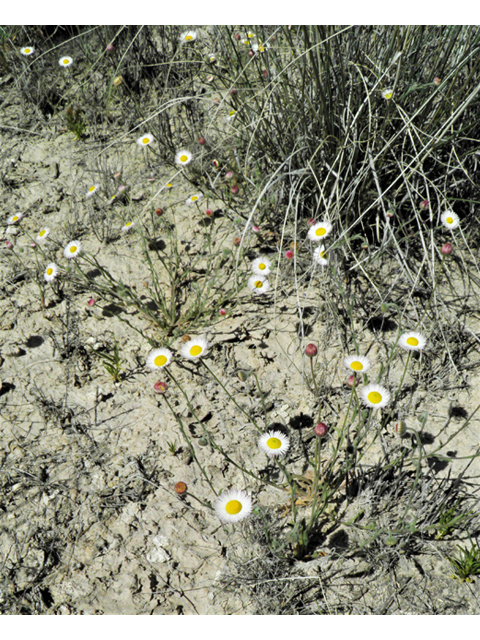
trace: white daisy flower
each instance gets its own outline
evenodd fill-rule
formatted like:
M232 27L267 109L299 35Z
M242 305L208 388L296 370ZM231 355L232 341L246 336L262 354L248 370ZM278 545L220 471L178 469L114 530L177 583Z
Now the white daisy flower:
M64 256L69 259L70 259L74 258L78 256L82 249L82 244L78 241L70 241L66 246L64 250Z
M63 57L59 59L59 65L62 67L68 67L73 64L73 60L72 58L67 56L63 56Z
M268 49L270 48L270 44L267 42L268 43L255 42L254 44L253 42L251 47L254 52L258 52L263 53Z
M193 157L192 153L190 151L183 149L185 150L181 150L176 154L175 159L176 164L180 166L186 166L192 161Z
M86 194L87 199L89 197L90 197L99 189L100 185L99 184L95 184L91 186L90 186Z
M268 457L284 456L290 447L289 439L280 431L269 431L258 438L258 446Z
M346 368L355 372L361 373L365 373L369 370L371 365L369 359L365 356L357 356L355 355L346 357L343 362Z
M33 54L35 50L36 49L32 46L28 46L20 49L20 53L25 56L29 56Z
M131 221L128 221L121 229L122 233L125 233L130 231L135 225L135 223Z
M390 394L387 389L380 385L372 383L367 385L360 391L360 395L362 400L366 406L377 409L382 408L386 406L390 400Z
M197 32L195 31L188 31L183 33L180 37L180 41L183 43L189 43L195 41L197 37Z
M251 40L256 38L256 34L253 32L248 32L247 34L247 38Z
M250 291L258 295L268 292L270 288L269 280L264 276L253 275L249 279L247 284Z
M323 265L323 266L328 264L327 252L324 245L320 246L322 247L317 247L314 251L313 258L314 256L314 261L318 264Z
M247 46L251 45L250 44L250 40L248 38L244 38L242 41L243 44Z
M18 212L14 214L7 219L7 224L10 225L14 224L20 221L24 216L24 214L20 212Z
M329 235L333 228L331 223L327 221L323 221L315 224L310 228L308 234L308 238L313 241L319 241L325 238Z
M199 193L193 195L185 201L188 206L194 204L199 201L203 198L203 194Z
M209 53L207 57L210 63L212 63L216 62L217 58L216 57L213 53Z
M151 144L151 143L154 139L153 135L150 133L145 133L137 139L136 143L141 147L145 147Z
M146 360L146 366L149 370L153 371L157 369L162 368L166 366L170 363L173 356L172 352L168 349L164 348L160 348L155 350L150 353Z
M267 276L270 272L271 262L268 258L264 257L259 257L253 261L251 266L254 274L260 276Z
M244 519L249 516L252 510L252 500L246 493L240 490L232 489L218 497L214 505L215 511L220 520L225 523L236 523Z
M387 100L390 100L393 96L393 89L389 88L387 88L382 91L382 97Z
M421 333L415 332L406 332L401 335L398 341L399 346L406 350L420 351L425 347L426 343L426 339Z
M448 210L441 215L441 221L444 226L449 229L456 229L459 225L459 218L457 214L450 210Z
M208 343L205 337L200 337L198 338L194 338L190 340L183 344L180 350L180 354L184 357L188 359L196 359L205 355L208 349Z
M45 243L50 233L50 229L47 227L43 227L39 232L35 240L36 243L41 244Z
M50 282L54 280L60 271L55 263L49 263L46 268L46 269L44 273L44 277L47 282Z
M237 111L235 110L231 110L226 117L227 122L228 121L232 121L235 117L237 113Z
M170 182L166 184L165 187L166 189L170 189L174 187L174 184Z

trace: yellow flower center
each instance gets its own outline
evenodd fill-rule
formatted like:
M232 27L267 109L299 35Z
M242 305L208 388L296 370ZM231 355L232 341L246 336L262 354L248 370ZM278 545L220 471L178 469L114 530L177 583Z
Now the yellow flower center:
M447 216L446 221L448 224L452 224L453 223L453 219L452 217L448 217Z
M260 270L264 270L266 267L267 266L263 263L262 263L258 265L258 267Z
M327 252L325 251L321 251L320 253L320 257L325 258L326 258Z
M89 189L89 192L94 192L96 188L95 186L91 186Z
M191 35L187 35L185 38L186 41L188 41L192 40L192 36Z
M376 404L380 403L382 399L382 395L379 392L373 391L368 394L368 399L372 404Z
M51 268L48 268L46 272L48 276L52 275L53 271L54 270L50 267Z
M195 345L190 348L190 355L195 356L197 356L201 354L203 349L202 348L200 345Z
M174 185L172 183L168 183L166 186L168 188L170 188Z
M63 64L66 65L70 64L69 63L69 61L67 58L63 60Z
M18 216L13 216L12 221L15 222L18 220Z
M316 230L315 233L316 236L323 236L326 232L325 228L320 228Z
M389 92L384 95L385 99L391 99L392 95L392 94L393 93Z
M77 250L77 247L76 246L72 246L71 248L70 246L70 251L73 255Z
M128 227L132 225L132 222L127 222L125 226Z
M229 115L231 117L233 117L235 115L236 111L235 112L234 110L230 112Z
M24 51L24 53L28 54L28 52L29 54L31 50L29 48L25 48Z
M272 437L267 440L266 445L271 449L278 449L282 446L281 440L275 437Z
M46 230L44 229L42 229L39 234L40 237L44 237L43 236L46 232Z
M414 337L410 337L406 339L406 343L411 346L418 346L419 342L420 341L416 338Z
M188 158L188 156L186 155L181 155L180 157L180 161L183 163L187 162Z
M167 362L167 357L164 355L158 355L154 360L154 362L155 366L159 367L163 367Z
M191 200L194 202L194 201L198 200L198 197L196 196L192 196Z
M241 512L242 508L242 503L237 500L230 500L226 505L225 509L228 514L231 515L235 515Z
M359 361L353 361L350 366L353 370L358 371L359 371L363 370L363 366L361 362Z
M263 282L259 280L257 280L256 282L255 280L254 286L257 288L262 288L263 284Z
M145 145L149 143L150 141L148 137L144 137L142 140L142 143Z

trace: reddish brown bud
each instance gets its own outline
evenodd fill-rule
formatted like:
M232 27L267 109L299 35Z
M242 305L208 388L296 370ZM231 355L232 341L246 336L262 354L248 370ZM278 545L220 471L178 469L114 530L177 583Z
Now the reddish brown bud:
M237 185L233 185L231 189L231 193L235 195L236 194L239 192L239 187Z
M453 248L451 244L449 243L445 243L441 248L441 253L444 255L448 255L452 253Z
M315 435L319 437L324 437L327 433L328 429L326 425L324 423L320 422L315 427Z
M316 345L312 344L308 344L305 350L305 354L309 357L312 358L316 356L318 351Z
M187 486L186 483L181 481L181 482L176 483L174 487L175 492L179 495L183 495L185 494L187 490Z
M203 146L204 145L206 144L206 139L203 137L199 137L198 139L198 143Z
M162 208L158 208L155 210L155 214L158 216L164 215L163 214L163 210Z
M159 381L154 384L154 391L157 393L161 393L161 394L165 393L167 389L167 385L165 382Z

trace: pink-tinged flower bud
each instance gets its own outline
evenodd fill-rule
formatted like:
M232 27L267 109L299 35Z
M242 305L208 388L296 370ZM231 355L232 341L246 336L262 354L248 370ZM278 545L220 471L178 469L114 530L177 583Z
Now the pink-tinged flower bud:
M316 356L318 351L316 345L309 343L311 344L308 344L305 350L305 353L308 357L312 358Z
M233 173L232 171L228 171L225 176L226 179L231 179L233 177Z
M93 307L95 304L95 300L94 298L90 298L87 303L89 307Z
M114 179L119 179L121 177L121 173L122 172L118 171L113 174Z
M320 422L315 427L315 435L319 437L324 437L327 433L328 429L326 425L324 423Z
M216 159L215 158L212 162L213 166L216 168L220 167L219 166L219 161Z
M265 68L262 73L264 78L268 78L268 72Z
M402 420L400 420L396 425L396 433L401 437L405 434L407 430L406 423Z
M209 209L208 209L207 209L205 213L206 215L210 217L211 215L212 217L213 211Z
M254 56L254 52L253 50L249 50L248 55L250 58Z
M109 43L107 46L107 51L110 52L114 50L114 47L112 43Z
M316 220L314 218L310 218L307 223L309 227L310 226L314 226L312 225L316 224Z
M238 33L235 34L235 38L238 42L241 38L241 35Z
M222 308L222 309L219 310L219 314L222 316L225 316L227 312L226 311L226 310Z
M429 201L430 200L426 199L421 202L420 207L423 210L428 210L429 208Z
M441 79L439 77L435 77L433 81L436 86L439 86L441 83Z
M166 383L162 381L159 381L154 384L154 391L157 393L161 394L165 393L167 389L167 385Z
M285 257L290 260L291 258L292 260L294 256L294 252L291 250L287 250L285 254Z
M347 385L351 388L353 388L354 385L356 385L356 376L357 375L353 374L349 376L347 380Z
M13 245L14 246L12 242L8 240L7 240L5 244L6 248L9 249L13 249Z
M213 79L213 75L209 75L207 78L207 82L210 83L212 82L214 78Z
M31 249L32 248L35 248L36 247L36 243L32 241L30 244Z
M387 211L385 215L386 215L386 217L390 219L393 218L394 214L393 209L392 211L391 209Z
M122 193L124 190L125 192L126 186L122 184L123 185L119 185L118 190L119 193Z
M441 253L444 255L450 255L452 252L453 248L451 244L449 243L445 243L441 248Z
M206 144L206 139L203 137L199 137L198 139L198 143L203 146L204 145Z
M252 230L254 233L258 233L260 230L260 228L258 226L254 225L252 226Z
M231 189L231 193L235 195L239 192L239 187L237 185L233 185Z

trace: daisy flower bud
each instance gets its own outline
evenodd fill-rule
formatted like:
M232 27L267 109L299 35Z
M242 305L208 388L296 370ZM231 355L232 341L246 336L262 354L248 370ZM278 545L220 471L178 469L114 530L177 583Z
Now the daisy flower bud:
M429 201L427 198L420 203L420 208L423 210L427 210L429 207Z
M219 314L222 316L225 316L227 312L226 311L226 310L222 308L222 309L219 310Z
M314 226L312 225L316 224L316 220L313 218L309 218L309 220L307 222L308 226Z
M158 216L164 215L163 214L163 210L162 208L158 208L155 210L155 214Z
M12 242L8 240L7 240L5 244L6 248L9 249L13 249L13 245L14 246Z
M315 435L320 438L325 436L327 433L328 429L326 425L324 423L320 422L315 427Z
M235 195L236 194L239 192L239 187L237 185L233 185L231 189L231 193Z
M87 304L89 307L93 307L95 304L95 300L94 298L90 298L87 302Z
M294 252L291 250L287 250L285 254L285 257L288 259L293 259L294 255Z
M439 86L441 83L441 79L439 77L435 77L433 81L433 83L437 86Z
M114 47L112 43L109 43L107 46L107 51L110 52L114 50Z
M441 248L441 253L444 255L450 255L452 252L453 248L451 244L449 243L445 243Z
M213 212L211 211L213 210L207 209L205 213L206 215L210 217L211 215L212 217Z
M316 356L318 352L317 346L311 343L309 344L308 344L305 350L305 354L309 357L312 358Z
M159 381L154 384L154 389L155 393L157 393L161 394L165 393L167 389L167 385L165 382Z
M187 490L187 486L185 482L179 481L181 482L176 483L174 487L175 492L179 495L181 496L185 494Z
M204 145L206 144L206 139L203 137L199 137L198 139L198 143L203 146Z

